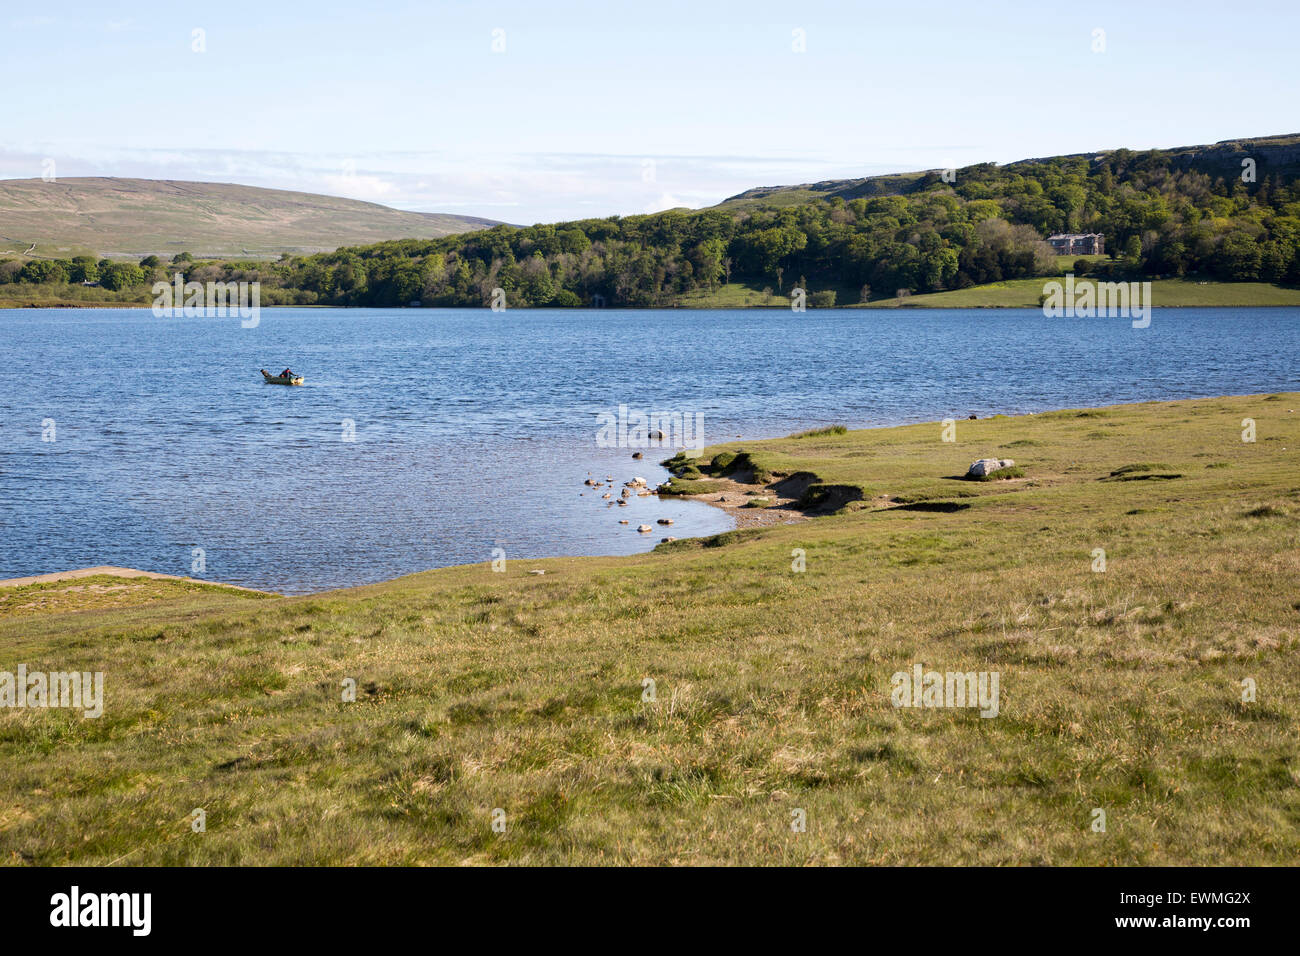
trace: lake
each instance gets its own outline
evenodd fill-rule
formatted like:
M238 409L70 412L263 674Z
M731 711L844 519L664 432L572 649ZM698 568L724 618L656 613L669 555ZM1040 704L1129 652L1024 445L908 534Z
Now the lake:
M1299 389L1300 309L1155 309L1150 328L1133 329L1128 319L1048 319L1036 310L720 310L716 311L329 309L263 309L259 326L244 329L237 318L155 318L149 310L0 310L0 579L109 563L294 593L372 582L437 566L489 561L498 547L509 561L553 555L630 554L651 549L666 532L654 519L671 516L675 537L716 533L732 526L723 512L697 502L634 498L628 508L611 507L582 482L589 476L662 480L664 451L598 447L599 414L619 409L700 415L705 442L769 437L836 422L858 427L1148 400ZM257 370L289 367L307 378L302 388L267 386ZM656 527L648 536L633 530L642 521Z

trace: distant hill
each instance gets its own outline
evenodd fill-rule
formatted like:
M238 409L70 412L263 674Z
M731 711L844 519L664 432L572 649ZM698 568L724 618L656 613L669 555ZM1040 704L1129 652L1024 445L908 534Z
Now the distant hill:
M1210 145L1179 147L1154 151L1168 158L1170 169L1181 171L1192 170L1216 177L1236 178L1242 171L1241 161L1248 156L1257 162L1260 176L1266 171L1275 176L1294 176L1300 173L1300 133L1252 138L1227 140ZM726 199L718 205L722 207L769 206L790 206L816 199L841 198L845 200L909 194L927 189L934 185L939 170L929 170L795 185L756 187ZM1081 158L1096 160L1119 151L1101 150L1095 152L1037 159L1024 159L998 168L1015 173L1024 167ZM1140 151L1123 151L1133 155L1141 155Z
M31 251L31 255L64 257L83 253L109 257L170 256L186 250L201 258L277 258L281 253L307 254L392 239L411 238L430 239L497 225L491 220L467 216L399 211L379 204L329 196L230 184L98 177L61 179L48 183L39 179L0 180L0 253Z
M845 180L832 180L796 185L756 187L720 202L718 207L759 206L792 206L813 200L839 197L847 199L906 194L926 175L923 171L888 174Z

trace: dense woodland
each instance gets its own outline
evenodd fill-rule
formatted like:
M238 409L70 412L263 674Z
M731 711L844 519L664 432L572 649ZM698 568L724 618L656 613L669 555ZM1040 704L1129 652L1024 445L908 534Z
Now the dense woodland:
M1068 157L962 168L950 184L935 172L910 181L894 196L813 198L793 205L726 204L708 209L491 229L430 240L402 240L266 262L195 262L185 253L166 263L152 256L136 264L93 259L0 261L0 284L96 281L110 290L146 287L181 270L188 281L261 281L264 304L484 306L500 287L510 307L645 306L670 305L685 295L742 280L786 294L794 287L808 288L813 305L845 304L845 289L857 300L895 295L897 291L930 292L1060 272L1045 236L1059 231L1104 233L1111 260L1077 267L1111 275L1199 276L1232 281L1300 282L1300 177L1260 171L1258 182L1243 182L1241 176L1181 167L1168 152L1118 150L1095 157Z

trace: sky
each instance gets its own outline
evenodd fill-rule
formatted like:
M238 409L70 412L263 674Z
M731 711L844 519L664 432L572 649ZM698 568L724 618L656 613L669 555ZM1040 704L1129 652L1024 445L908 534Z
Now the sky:
M82 2L40 5L0 0L0 60L8 89L0 132L0 178L119 176L237 183L344 196L417 211L461 213L523 224L711 205L748 188L1114 148L1153 148L1300 131L1300 59L1295 52L1300 3L1125 2L727 2L706 0L445 2L228 0L209 4Z

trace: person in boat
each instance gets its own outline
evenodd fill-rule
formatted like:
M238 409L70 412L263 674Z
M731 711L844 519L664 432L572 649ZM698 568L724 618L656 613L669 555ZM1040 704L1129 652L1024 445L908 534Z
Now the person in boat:
M290 368L285 368L287 369L283 370L279 377L286 378L291 378L295 377Z

